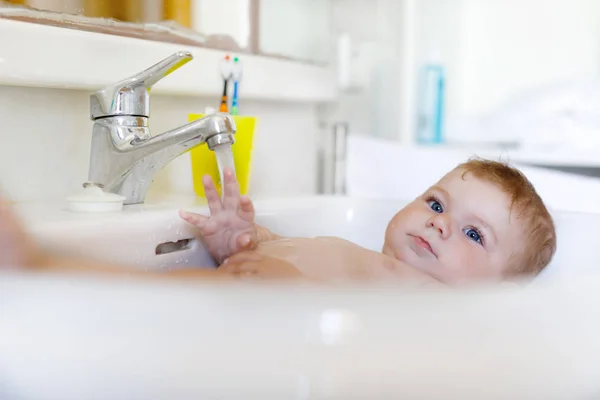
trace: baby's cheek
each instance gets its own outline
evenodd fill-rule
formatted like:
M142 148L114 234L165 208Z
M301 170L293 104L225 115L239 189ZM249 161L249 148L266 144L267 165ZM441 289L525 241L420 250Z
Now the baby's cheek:
M448 269L452 271L455 274L466 277L471 276L476 276L480 275L480 272L484 271L487 263L485 257L483 257L471 248L467 244L466 246L462 244L456 246L450 257L446 258Z
M386 241L388 241L393 238L395 234L397 229L396 227L396 223L392 220L388 225L386 229L385 234Z
M402 239L405 235L405 229L402 228L406 225L401 224L394 218L389 224L386 230L385 235L385 241L389 244L394 246L398 246L402 243Z

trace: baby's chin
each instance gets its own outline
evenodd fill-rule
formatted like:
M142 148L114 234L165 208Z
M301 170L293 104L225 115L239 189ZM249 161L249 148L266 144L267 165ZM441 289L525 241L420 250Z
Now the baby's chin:
M386 244L384 247L383 252L386 255L420 270L426 271L427 269L422 260L417 256L413 250L407 247L393 247Z
M388 241L385 241L385 242L382 249L382 253L390 257L395 258L396 258L395 251L395 246L391 245Z
M448 283L445 281L451 281L452 277L448 277L443 264L437 260L424 260L411 249L399 247L393 249L388 247L386 252L383 253L422 272L443 283Z

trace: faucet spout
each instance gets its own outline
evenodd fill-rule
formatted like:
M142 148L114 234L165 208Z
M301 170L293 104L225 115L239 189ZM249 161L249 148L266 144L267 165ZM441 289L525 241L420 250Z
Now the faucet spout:
M158 135L152 135L148 123L150 112L150 88L159 81L191 60L193 55L186 51L179 51L143 71L94 93L90 97L90 118L94 121L92 135L92 145L89 172L89 181L102 186L105 190L125 197L124 205L142 203L157 172L175 158L196 146L206 143L212 151L219 144L233 144L236 130L234 120L230 115L222 113L212 114L183 126Z
M236 131L235 123L230 115L223 113L216 113L218 114L209 115L185 125L152 137L146 140L140 139L131 142L132 148L142 150L146 152L163 151L169 150L174 153L174 158L193 147L207 142L212 151L214 145L212 145L213 141L208 141L215 136L223 135L233 141L233 135Z
M175 158L198 145L206 144L212 149L219 144L228 143L233 144L236 130L235 123L230 115L220 113L207 116L183 126L155 136L151 135L145 117L112 117L95 120L92 138L92 150L89 175L89 181L103 185L105 190L126 197L124 204L133 204L142 203L157 172Z

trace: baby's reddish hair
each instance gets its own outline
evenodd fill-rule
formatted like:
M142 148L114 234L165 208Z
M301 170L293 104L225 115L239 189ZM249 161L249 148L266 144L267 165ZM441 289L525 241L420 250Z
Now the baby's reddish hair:
M549 264L555 252L557 239L553 220L544 203L532 184L521 171L504 163L490 160L474 158L456 167L480 179L488 181L496 185L511 198L511 212L517 211L516 219L523 221L525 231L525 242L521 249L514 253L510 260L509 275L537 275Z

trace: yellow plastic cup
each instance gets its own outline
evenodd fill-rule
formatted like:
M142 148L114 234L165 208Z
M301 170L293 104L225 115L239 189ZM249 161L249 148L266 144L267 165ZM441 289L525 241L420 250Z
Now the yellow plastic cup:
M236 172L236 177L240 187L240 194L247 194L250 186L251 161L253 138L257 118L248 116L232 116L236 125L236 132L234 136L235 141L232 146L232 150ZM206 197L202 183L202 179L204 175L210 175L215 183L217 191L221 194L221 182L215 152L210 150L206 144L192 148L190 152L194 190L197 196L205 198ZM191 122L204 117L204 114L190 114L187 121Z

